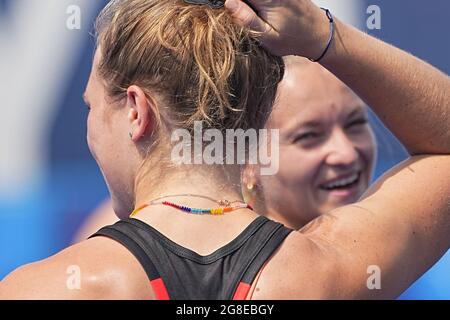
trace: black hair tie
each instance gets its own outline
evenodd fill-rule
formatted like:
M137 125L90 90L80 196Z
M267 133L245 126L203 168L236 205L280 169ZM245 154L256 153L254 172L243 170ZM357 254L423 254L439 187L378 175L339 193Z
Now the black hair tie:
M185 0L183 1L190 4L203 5L207 5L214 9L218 9L224 7L225 1L226 0Z

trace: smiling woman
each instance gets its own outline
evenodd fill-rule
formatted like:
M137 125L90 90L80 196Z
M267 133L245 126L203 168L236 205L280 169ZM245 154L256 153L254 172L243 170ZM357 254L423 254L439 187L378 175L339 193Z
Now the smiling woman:
M280 129L280 168L276 175L262 176L258 174L259 170L247 169L243 183L250 186L249 194L253 199L260 212L295 229L300 229L315 218L336 208L356 202L368 188L374 166L376 145L374 136L367 119L367 111L364 103L349 88L326 69L303 58L291 56L285 58L286 66L286 74L278 88L277 100L266 127L270 129Z

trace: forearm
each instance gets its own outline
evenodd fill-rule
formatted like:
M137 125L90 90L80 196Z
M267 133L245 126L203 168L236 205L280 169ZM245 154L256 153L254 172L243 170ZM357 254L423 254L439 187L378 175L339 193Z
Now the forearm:
M336 29L334 43L321 63L349 86L369 105L386 125L399 139L411 154L450 154L450 78L435 68L421 60L401 50L374 38L336 20Z
M332 45L321 63L351 88L375 111L382 120L400 140L412 155L425 154L450 154L450 78L428 64L402 51L357 30L335 19L335 36ZM244 1L227 0L226 4L236 22L259 33L263 45L273 53L281 56L294 54L310 58L319 58L329 38L329 20L322 10L309 0L295 0L273 1L247 0L259 12L260 18Z
M354 263L352 268L347 269L349 278L359 272L361 283L367 279L367 269L370 264L380 267L382 278L382 290L369 290L363 285L359 291L357 285L348 292L356 292L362 297L391 298L396 297L435 263L450 248L450 157L414 157L391 171L372 187L368 196L355 206L344 210L343 215L337 214L340 220L339 227L335 226L335 237L329 241L342 248L349 260L345 260L343 264ZM412 155L425 154L450 154L450 78L427 63L403 51L337 21L334 44L321 63L350 87L373 109L386 125L400 140ZM348 284L342 283L343 289Z

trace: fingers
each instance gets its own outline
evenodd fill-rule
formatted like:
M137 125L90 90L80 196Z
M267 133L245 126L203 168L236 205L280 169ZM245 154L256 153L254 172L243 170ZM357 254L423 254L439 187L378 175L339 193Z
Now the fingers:
M264 34L268 34L272 29L270 25L263 20L254 12L252 8L242 1L240 0L226 0L225 5L226 8L232 16L234 21L239 25L250 28L253 31L260 32Z

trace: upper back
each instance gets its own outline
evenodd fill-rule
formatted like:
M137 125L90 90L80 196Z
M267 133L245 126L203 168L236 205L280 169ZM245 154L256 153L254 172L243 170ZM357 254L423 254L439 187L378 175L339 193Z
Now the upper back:
M209 255L203 256L174 242L149 225L139 220L133 219L125 219L113 225L101 229L93 237L103 236L113 239L121 244L132 253L145 271L150 286L158 299L241 299L246 298L251 286L260 270L292 230L261 216L256 219L249 225L235 238L230 242Z

